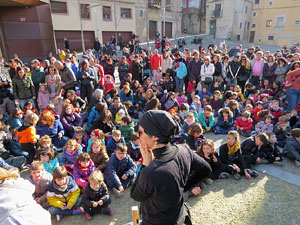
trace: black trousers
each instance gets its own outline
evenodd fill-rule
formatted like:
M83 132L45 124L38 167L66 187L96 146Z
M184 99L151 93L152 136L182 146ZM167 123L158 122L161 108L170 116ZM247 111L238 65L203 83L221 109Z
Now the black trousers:
M95 214L99 214L103 212L103 208L106 208L110 203L111 205L111 199L109 199L106 203L101 206L98 205L97 207L88 207L84 205L83 206L83 207L85 211L86 212L92 215Z
M35 144L31 143L21 143L21 146L23 150L29 153L27 161L28 164L31 164L32 163L36 153L35 148Z
M84 101L86 97L89 104L91 100L91 96L93 92L94 88L92 84L88 84L90 85L81 85L80 90L80 96Z

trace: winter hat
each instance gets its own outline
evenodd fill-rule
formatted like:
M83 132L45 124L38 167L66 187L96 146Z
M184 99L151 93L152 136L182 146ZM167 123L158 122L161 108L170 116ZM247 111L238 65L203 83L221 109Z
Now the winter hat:
M180 127L178 123L171 115L171 114L165 111L161 110L150 110L145 113L144 114L140 120L139 124L144 130L144 131L147 135L151 135L157 137L158 139L158 144L165 144L169 142L170 142L171 138L180 131Z
M111 95L109 94L107 94L106 97L106 99L111 99Z

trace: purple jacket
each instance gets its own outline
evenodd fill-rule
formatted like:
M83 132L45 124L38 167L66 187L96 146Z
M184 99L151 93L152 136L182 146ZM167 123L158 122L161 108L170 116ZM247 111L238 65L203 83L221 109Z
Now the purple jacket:
M88 169L84 171L82 169L80 165L76 159L74 166L73 175L76 181L77 180L82 179L86 181L87 181L89 176L95 169L95 167L93 162L90 158Z
M83 126L83 122L80 115L75 112L71 113L73 114L66 115L68 114L62 115L61 115L60 119L63 126L65 130L72 131L74 131L74 128L78 126L82 127Z

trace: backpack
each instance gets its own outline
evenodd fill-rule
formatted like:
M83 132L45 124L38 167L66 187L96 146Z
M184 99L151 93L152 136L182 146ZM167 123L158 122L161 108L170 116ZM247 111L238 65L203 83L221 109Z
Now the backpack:
M161 41L157 39L156 41L155 39L155 48L160 48L161 46Z

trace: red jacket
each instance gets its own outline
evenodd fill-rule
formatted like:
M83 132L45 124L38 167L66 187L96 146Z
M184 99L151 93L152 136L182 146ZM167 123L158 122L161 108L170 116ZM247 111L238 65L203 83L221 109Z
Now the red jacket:
M99 86L104 86L104 71L103 67L99 64L98 66L99 72L101 76L99 83Z
M105 94L111 90L111 89L115 88L115 87L114 83L105 83L104 88L104 92Z
M236 122L235 127L237 127L238 126L243 128L243 130L248 131L246 130L251 130L252 128L253 122L251 118L249 118L245 121L242 120L242 117L239 117Z
M252 111L254 115L255 122L257 122L261 119L258 117L258 114L259 112L265 110L262 108L261 110L256 106Z
M194 84L190 81L188 83L187 93L188 93L193 89L195 89L196 85Z
M161 67L162 61L162 56L158 55L154 55L151 57L151 61L150 62L152 70L155 70L159 67Z
M278 122L278 118L283 115L282 110L280 107L276 112L272 107L269 108L271 115L272 113L273 120L273 124L276 124Z

